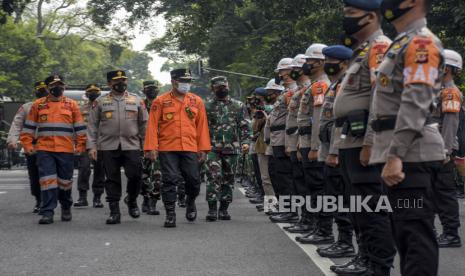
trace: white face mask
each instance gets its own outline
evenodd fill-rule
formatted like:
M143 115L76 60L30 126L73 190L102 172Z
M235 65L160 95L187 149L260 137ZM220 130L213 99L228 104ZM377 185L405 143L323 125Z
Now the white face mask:
M182 93L183 94L187 93L190 89L191 88L191 84L189 83L179 83L177 88L178 92Z

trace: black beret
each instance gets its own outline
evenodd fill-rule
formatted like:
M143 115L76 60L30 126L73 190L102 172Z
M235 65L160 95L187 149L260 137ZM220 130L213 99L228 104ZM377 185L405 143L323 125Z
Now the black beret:
M333 45L323 49L323 54L327 57L343 60L349 60L352 56L353 52L352 49L342 45Z
M265 88L263 87L258 87L260 88L256 88L254 92L256 95L261 96L267 96L268 94Z

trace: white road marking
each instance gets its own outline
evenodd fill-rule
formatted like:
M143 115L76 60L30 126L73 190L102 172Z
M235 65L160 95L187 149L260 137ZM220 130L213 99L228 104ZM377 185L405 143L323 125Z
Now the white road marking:
M328 258L324 258L318 255L317 251L316 253L317 246L309 244L301 244L295 241L295 237L301 234L295 234L289 233L282 228L289 224L279 223L280 224L272 223L277 225L291 240L293 242L299 246L307 255L316 266L322 271L325 276L336 276L336 274L330 270L330 266L336 264L332 260ZM246 192L244 188L240 187L238 190L245 195Z
M0 194L6 194L8 192L6 191L0 191Z

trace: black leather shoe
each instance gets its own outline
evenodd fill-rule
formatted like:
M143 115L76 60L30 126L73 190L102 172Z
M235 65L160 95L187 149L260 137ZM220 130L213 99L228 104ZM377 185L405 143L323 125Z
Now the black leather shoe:
M206 217L206 221L212 222L217 220L218 216L217 208L217 203L216 201L214 202L208 202L209 209L208 213Z
M257 205L256 204L256 208L258 212L263 212L264 210L264 206L261 204Z
M338 241L328 246L330 247L319 248L316 250L318 254L322 257L331 258L346 258L355 256L355 251L353 245L345 243L345 242Z
M43 215L40 219L38 223L41 224L45 225L46 224L52 224L54 221L52 216L47 216Z
M164 225L165 228L172 228L176 227L176 219L175 206L175 202L165 202L165 206L166 214Z
M145 195L144 197L143 195L143 201L141 209L143 213L147 213L147 211L148 211L150 207L149 206L149 197Z
M363 258L358 255L355 257L347 263L339 265L336 265L330 266L330 270L334 272L339 275L364 275L368 270L368 262L367 258Z
M462 246L460 237L457 235L441 234L437 239L439 247L442 248L457 248Z
M218 219L221 220L231 220L231 216L229 214L227 208L228 210L229 203L221 200L218 215Z
M250 200L248 201L252 204L263 204L263 198L259 197L255 198L248 199Z
M297 224L292 227L287 229L286 231L290 233L294 233L299 234L307 233L313 230L313 226L305 223L299 223L301 224Z
M87 191L81 190L79 192L79 199L74 203L74 207L86 207L88 206L87 195Z
M300 236L296 236L295 239L295 241L299 242L302 238L307 238L313 235L314 235L315 232L319 230L318 229L314 227L313 226L313 230L312 228L309 232L305 233L302 233L304 234Z
M140 216L140 211L138 207L136 202L131 202L133 203L128 204L128 211L129 215L133 218L139 218Z
M197 212L195 202L195 198L192 198L188 196L186 200L186 214L185 216L188 221L192 222L196 220L197 216Z
M71 209L66 209L62 208L61 213L61 220L64 221L71 221L72 219Z
M103 208L104 206L102 202L101 201L101 196L99 195L94 195L93 202L93 208Z
M119 205L119 202L111 202L109 203L110 211L110 215L108 219L106 220L106 224L114 225L115 224L120 224L121 222L121 217Z
M33 209L33 213L38 214L40 211L40 202L37 201Z
M156 209L157 199L153 198L149 198L149 208L147 212L147 215L160 215L160 212L157 210Z
M178 200L178 206L181 208L186 208L186 201L185 197L180 197Z
M295 213L283 213L275 216L271 216L270 219L272 222L277 223L294 223L298 221L299 220L299 216Z
M329 244L334 243L334 236L331 234L324 234L318 231L312 235L307 237L303 237L299 239L299 242L303 244Z

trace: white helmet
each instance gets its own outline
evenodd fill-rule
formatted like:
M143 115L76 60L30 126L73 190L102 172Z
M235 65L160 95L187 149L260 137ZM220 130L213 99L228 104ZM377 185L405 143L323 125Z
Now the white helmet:
M279 70L281 70L292 69L292 65L293 59L291 58L284 58L282 59L281 59L277 66L277 69L276 67L275 72L279 72Z
M295 67L302 68L303 64L307 63L306 62L307 56L303 54L300 54L296 56L293 60L292 67Z
M444 49L445 63L445 64L459 69L462 70L463 66L463 62L462 57L460 54L455 51L447 49L445 51Z
M265 88L267 90L277 90L281 91L281 92L285 90L285 89L282 85L278 84L277 85L274 78L270 80L267 84Z
M311 45L310 46L306 51L305 54L307 58L312 59L320 59L324 60L325 58L325 56L323 54L323 49L327 47L327 45L323 44L315 43Z

